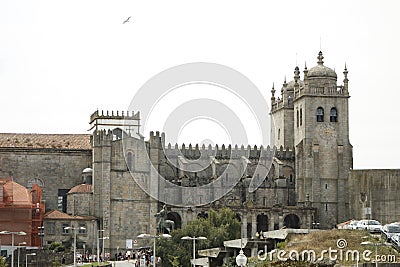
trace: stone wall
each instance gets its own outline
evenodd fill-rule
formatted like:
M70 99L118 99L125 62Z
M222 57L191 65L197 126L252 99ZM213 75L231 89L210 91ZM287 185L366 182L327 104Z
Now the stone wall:
M361 219L370 217L379 221L383 224L394 222L400 220L400 196L399 192L400 184L400 169L394 169L388 170L382 169L380 170L352 170L349 175L349 184L350 212L353 216L354 219ZM372 212L371 216L366 215L363 209L367 207L370 207Z
M46 206L47 210L52 209L57 209L57 203L58 189L69 189L82 182L81 174L83 169L91 166L92 158L91 150L44 149L34 149L0 148L0 177L12 177L18 183L27 187L29 179L38 178L43 184L43 198L46 202Z

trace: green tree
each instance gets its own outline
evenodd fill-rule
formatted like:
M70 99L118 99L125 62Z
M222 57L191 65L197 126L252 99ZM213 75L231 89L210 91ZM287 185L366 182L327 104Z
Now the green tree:
M4 257L2 256L0 256L0 267L7 267L8 266Z
M207 238L207 240L196 240L196 251L207 248L222 247L224 241L234 239L240 238L240 223L237 219L234 212L228 208L222 208L224 209L215 210L211 209L208 213L208 218L199 218L189 223L181 229L174 230L171 234L172 238L168 239L162 238L157 240L157 249L156 254L162 258L162 265L166 267L170 267L178 265L183 266L190 266L190 259L192 258L192 254L187 252L192 251L193 247L192 248L193 243L186 240L180 240L184 236L203 236Z
M61 244L63 243L57 242L53 242L48 246L48 250L52 250L57 252L64 251L65 249L65 247Z

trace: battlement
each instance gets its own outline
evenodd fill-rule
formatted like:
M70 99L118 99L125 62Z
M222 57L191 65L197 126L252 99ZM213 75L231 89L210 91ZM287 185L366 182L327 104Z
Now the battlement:
M265 147L262 146L258 147L255 145L254 147L241 145L240 147L236 144L233 148L231 145L225 146L224 144L220 146L216 145L214 147L210 145L206 146L204 144L200 147L197 143L194 147L191 143L187 147L184 143L180 147L176 143L173 147L170 143L164 148L165 154L169 157L177 157L181 154L186 158L193 159L201 157L208 157L215 156L216 158L223 159L235 158L248 157L251 159L268 158L277 157L283 159L293 159L295 155L294 149L285 148L281 147L279 148L269 146Z
M348 92L343 85L339 85L335 86L325 86L327 87L321 86L307 86L296 91L295 92L295 99L297 99L303 96L304 95L313 95L324 96L322 95L331 96L345 96L345 97L349 95Z
M140 113L139 111L135 113L132 110L131 112L127 111L126 113L123 111L119 112L119 111L114 112L114 111L103 111L96 110L90 117L90 123L91 127L90 127L89 131L93 129L97 131L102 130L113 130L118 128L124 131L129 135L138 137L140 136L139 132L140 128Z
M130 111L126 111L126 115L124 111L121 111L121 113L117 110L114 115L114 111L108 111L108 110L99 112L99 110L96 110L90 117L90 122L88 123L92 124L95 120L100 119L104 119L123 120L140 120L140 113L139 111L135 113L133 112L135 111L128 112Z

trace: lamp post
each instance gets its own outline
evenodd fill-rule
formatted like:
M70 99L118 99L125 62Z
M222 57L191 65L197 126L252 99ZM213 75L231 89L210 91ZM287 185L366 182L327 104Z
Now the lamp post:
M98 230L97 233L97 261L99 266L100 259L100 255L99 240L101 239L100 236L100 232L104 232L106 230L102 229L100 230ZM103 248L104 246L104 241L103 243Z
M104 262L105 254L104 245L104 241L105 239L109 239L109 238L107 235L106 237L102 237L98 239L102 239L102 252L103 260Z
M17 248L18 252L18 256L17 267L21 266L20 265L20 245L24 245L28 244L25 242L21 242L23 243L18 243L18 247Z
M159 238L171 238L171 235L167 234L154 235L146 234L141 234L136 237L141 238L149 239L153 238L154 239L153 248L153 267L156 267L156 239Z
M14 267L14 235L26 235L26 233L21 231L19 232L2 231L0 233L2 235L11 235L12 237L12 245L11 243L12 249L12 253L11 257L12 255L11 262L11 267Z
M67 230L71 229L74 230L74 267L78 266L76 264L76 237L77 235L76 230L86 230L86 228L82 227L66 227L63 229Z
M242 249L242 241L243 237L242 232L243 227L242 226L242 220L241 222L241 226L240 247L241 248L239 254L236 258L236 264L241 267L245 266L247 262L247 258L244 254L243 250ZM262 232L261 230L260 233Z
M377 247L380 246L391 246L391 244L389 243L374 243L370 241L365 241L360 243L362 244L360 245L366 245L375 246L375 265L376 267L378 266L377 255L378 254L377 251Z
M40 247L43 248L43 244L44 232L44 226L39 226L38 229L40 232L39 231L38 235L40 238Z
M195 237L185 236L180 239L185 240L193 240L193 267L197 266L195 264L195 241L198 240L206 240L207 238L202 236L198 237Z
M26 254L26 267L28 267L28 256L34 256L37 254L35 253L29 253L31 254Z

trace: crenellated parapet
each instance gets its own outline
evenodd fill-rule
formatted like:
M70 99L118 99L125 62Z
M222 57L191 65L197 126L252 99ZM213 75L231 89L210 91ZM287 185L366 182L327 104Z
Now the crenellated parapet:
M100 110L102 111L96 110L90 117L90 124L91 124L97 119L112 119L131 120L140 120L140 113L138 110L136 113L133 111L126 111L126 114L125 111L118 111L118 110L114 112L113 110L111 111L106 110L106 111Z
M190 144L187 147L184 143L179 147L178 144L172 145L169 143L164 149L166 157L173 158L180 156L190 159L196 159L202 157L208 158L210 157L214 157L218 159L239 159L243 157L247 157L250 159L259 159L277 157L283 159L294 159L295 156L294 149L285 148L281 147L279 148L267 146L267 147L259 146L261 147L247 145L249 146L240 145L242 146L235 145L233 148L231 145L225 146L224 144L220 146L217 145L213 146L210 145L206 146L204 144L200 146L198 144L194 145Z
M103 111L96 110L90 117L90 129L88 130L93 130L97 131L102 130L113 130L118 129L122 132L117 134L121 139L123 133L129 136L140 138L140 112L126 111L127 112L121 111Z

